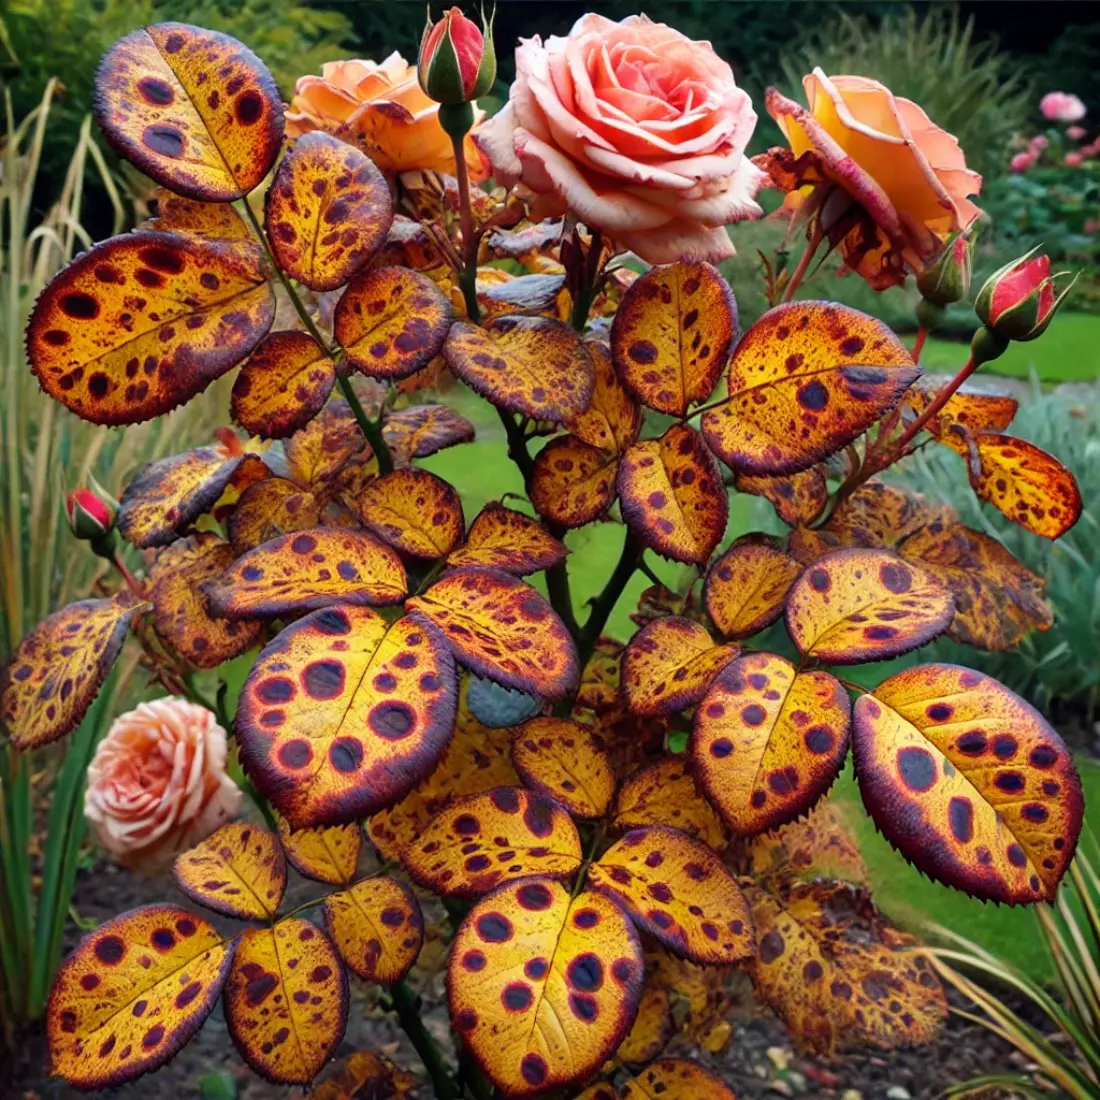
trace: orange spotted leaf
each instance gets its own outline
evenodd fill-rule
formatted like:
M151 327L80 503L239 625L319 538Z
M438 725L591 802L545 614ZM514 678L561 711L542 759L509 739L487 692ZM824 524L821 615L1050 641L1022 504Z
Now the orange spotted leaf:
M489 502L470 524L465 543L450 553L448 561L449 566L479 565L491 567L522 576L548 569L564 560L568 552L564 544L550 534L537 520L495 502Z
M623 516L631 530L645 545L664 556L686 564L702 564L707 561L724 534L728 515L728 499L716 460L697 431L685 424L673 424L661 438L634 443L623 455L617 482Z
M698 788L690 767L690 760L682 755L669 755L636 771L620 787L614 811L613 828L619 833L654 825L669 825L701 841L716 851L726 848L727 836L722 820Z
M394 213L390 190L383 174L365 154L319 129L299 136L280 163L266 197L265 222L274 257L285 273L313 291L332 291L342 286L370 260L386 239Z
M274 298L263 271L248 255L228 245L139 230L105 241L79 256L58 274L40 295L28 322L27 345L30 363L45 392L79 416L96 424L123 425L147 421L189 400L246 357L270 328L274 317Z
M40 747L69 733L79 724L116 660L129 631L133 616L149 607L124 594L108 599L85 600L70 604L41 621L22 639L0 677L0 716L16 748L24 750Z
M712 450L736 471L760 475L790 474L809 468L851 442L894 406L921 372L905 348L883 322L851 308L828 302L785 303L766 312L746 333L735 350L729 368L729 398L719 406L703 414L700 426Z
M571 529L583 526L604 514L615 498L617 458L573 436L563 436L551 442L536 455L530 489L531 501L540 515L549 521Z
M1019 402L1009 395L969 391L964 387L953 395L942 408L926 423L926 429L937 439L950 445L951 427L959 424L971 434L987 431L998 432L1008 427L1017 412ZM936 396L936 389L922 382L910 388L905 395L905 403L915 416L922 414Z
M578 334L568 325L553 318L508 315L495 318L482 328L466 322L455 323L442 350L448 366L455 375L496 406L535 419L560 422L584 412L591 402L594 384L592 360Z
M238 375L233 387L230 407L233 420L251 434L266 438L285 438L306 425L324 406L335 383L336 373L333 361L310 335L297 329L269 334L258 346Z
M193 1037L218 999L232 956L232 947L207 920L173 906L158 905L141 908L106 921L84 938L59 969L46 1008L46 1031L50 1054L50 1071L78 1089L112 1087L134 1079L168 1061Z
M329 895L323 906L325 924L338 952L350 970L364 980L388 984L401 980L415 962L423 944L424 927L419 903L409 887L389 877L378 877L361 881L344 890Z
M151 197L151 203L155 204L156 216L143 223L140 228L212 240L230 241L262 251L262 247L249 226L233 205L227 202L204 202L184 197L166 188L157 188Z
M758 936L758 954L747 968L758 996L778 1014L801 1046L824 1054L871 1045L888 1049L921 1045L933 1039L946 1021L947 1007L943 989L925 958L915 952L916 940L896 930L875 908L866 892L838 882L781 883L774 892L746 885Z
M277 537L244 554L216 580L204 586L214 612L227 618L279 617L291 612L309 611L335 603L388 605L401 602L407 589L405 570L395 551L366 533L340 528L321 527Z
M874 692L858 698L853 711L853 752L862 797L879 829L902 854L930 877L982 898L1016 905L1051 899L1073 855L1082 821L1083 803L1080 782L1071 754L1043 716L992 677L956 665L936 664L915 667L884 680Z
M787 594L802 570L801 566L769 540L750 534L739 539L715 561L707 576L704 592L705 606L715 625L724 636L732 638L747 638L774 622L782 613Z
M164 23L136 30L116 42L100 62L92 108L110 146L148 176L181 195L205 202L241 199L264 179L279 153L284 127L282 100L270 72L249 48L226 35L181 23Z
M344 824L394 804L431 771L451 738L455 718L456 678L450 651L434 629L407 617L390 624L370 609L345 605L316 611L286 628L261 652L243 688L235 725L243 764L259 788L293 828Z
M228 536L235 552L241 554L284 534L308 529L318 525L321 514L320 506L313 494L284 478L271 477L249 486L242 495L228 521Z
M577 653L567 629L546 600L530 585L500 570L478 567L466 567L449 572L427 591L406 601L407 610L434 623L445 634L459 662L479 676L489 677L507 687L534 693L546 699L562 699L577 683L579 672Z
M228 1031L242 1057L253 1070L270 1081L281 1084L309 1084L332 1055L343 1036L348 1016L348 986L346 972L326 932L306 920L289 916L269 928L249 928L241 935L226 985L223 1003Z
M308 878L333 885L343 885L350 881L356 870L362 842L362 833L358 824L292 830L285 818L278 817L279 836L286 858L299 873Z
M418 1082L416 1077L400 1069L387 1059L360 1049L351 1053L338 1061L334 1072L311 1089L311 1100L414 1100Z
M630 831L589 868L588 882L592 888L608 893L625 907L640 926L672 951L699 963L730 964L750 958L754 949L752 924L745 899L732 876L712 849L672 827L654 826Z
M846 811L835 798L824 798L807 815L776 830L754 838L748 851L750 868L753 876L804 877L831 877L857 884L865 883L869 874L854 832L849 828Z
M517 787L500 787L485 793L458 799L450 803L404 852L403 861L410 874L424 887L446 896L479 897L508 879L537 875L560 879L577 872L582 862L582 848L575 824L561 807L543 795Z
M735 486L739 492L763 497L772 504L779 518L790 527L812 523L820 514L828 499L828 488L825 475L820 465L794 474L770 476L736 473Z
M832 664L851 664L897 656L922 645L947 629L955 612L953 595L932 574L886 550L850 549L831 552L805 571L793 585L787 597L786 618L789 633L801 652Z
M512 747L512 759L517 772L528 786L556 801L570 813L579 818L599 818L605 813L614 794L615 782L610 762L597 737L586 727L570 719L546 717L530 719L515 729Z
M656 1057L668 1043L675 1031L670 992L665 986L646 980L633 1028L616 1051L616 1059L629 1064L644 1064Z
M624 295L611 327L611 344L615 365L625 387L637 400L656 411L680 417L693 402L708 398L727 360L737 328L736 307L731 289L717 269L707 263L677 263L653 268L636 280Z
M274 915L278 909L286 884L286 867L282 849L274 833L247 823L237 822L225 825L177 858L174 865L174 874L178 887L192 899L218 912L243 919L265 919Z
M734 1093L716 1075L694 1062L684 1059L667 1058L654 1062L633 1078L624 1082L619 1091L620 1100L702 1100L735 1100Z
M424 458L448 447L475 440L475 427L465 418L445 405L425 404L412 406L389 414L383 426L383 435L395 459L409 462L416 458Z
M503 885L472 908L461 925L452 946L447 978L452 1025L492 1082L507 1096L525 1097L585 1081L610 1056L632 1027L642 990L643 956L636 932L619 906L606 896L584 889L573 899L566 889L550 878L534 878Z
M644 716L668 714L692 707L702 698L716 674L738 655L738 645L716 645L707 630L697 622L681 617L667 617L653 620L633 637L623 653L621 684L627 705L633 713Z
M334 334L345 350L348 361L370 377L389 380L405 378L424 367L440 352L453 319L453 310L447 298L430 278L406 267L370 268L355 277L337 303L334 318Z
M785 657L755 652L728 665L716 679L696 711L691 749L698 782L736 835L749 836L778 827L806 813L833 783L847 755L852 707L846 691L834 677L821 670L799 673Z
M597 340L587 340L585 344L594 367L594 386L591 401L587 409L565 421L563 426L572 435L593 447L610 454L619 454L638 438L643 422L642 410L625 390L616 372L607 347Z
M416 558L433 560L445 557L462 541L465 525L460 497L452 485L429 471L409 466L394 471L370 482L350 504L354 512L367 529L400 552Z
M1006 435L982 432L973 437L980 466L980 475L971 474L972 484L979 498L993 505L1012 521L1034 533L1050 539L1057 539L1076 523L1082 511L1080 490L1072 473L1054 457L1027 441Z
M298 484L316 489L331 480L353 458L371 454L369 448L349 406L344 401L332 401L302 429L294 434L284 445L291 475Z

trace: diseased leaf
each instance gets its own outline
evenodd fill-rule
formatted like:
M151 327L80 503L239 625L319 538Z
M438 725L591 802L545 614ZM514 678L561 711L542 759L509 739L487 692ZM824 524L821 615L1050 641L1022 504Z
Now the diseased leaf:
M576 649L567 629L548 603L533 587L500 570L477 567L467 567L450 571L424 593L408 599L406 610L435 624L447 638L459 662L478 675L489 677L506 686L534 693L551 700L563 698L576 685L579 673Z
M954 601L950 592L928 571L906 562L890 551L853 549L829 553L802 574L789 591L786 607L787 628L799 651L828 663L845 665L893 657L922 645L945 630L954 616Z
M714 562L706 578L704 601L708 613L719 631L727 638L746 638L765 628L781 615L789 591L802 570L802 566L765 538L750 534L740 538Z
M625 387L639 402L659 412L682 418L691 402L708 399L728 358L737 328L736 308L732 291L718 270L708 263L676 263L650 269L633 283L624 295L611 327L611 346L615 365Z
M475 426L455 411L444 405L422 404L389 413L382 427L383 435L394 459L409 462L416 458L424 458L448 447L475 440Z
M109 599L84 600L65 606L36 625L20 642L0 677L0 716L16 748L22 751L40 747L66 735L80 723L116 660L129 631L132 618L149 607L124 593Z
M387 238L394 211L389 186L383 174L365 154L320 129L299 136L279 165L266 196L265 225L275 259L285 273L313 291L332 291L342 286L367 263Z
M678 423L671 426L659 440L647 440L631 445L623 455L617 481L623 517L633 533L647 546L664 556L686 564L701 564L707 561L724 534L728 516L728 500L717 463L698 432L686 424Z
M610 898L584 889L572 900L564 887L549 878L537 878L504 885L470 909L455 938L450 955L448 985L451 1019L457 1032L491 1081L509 1096L526 1096L584 1081L602 1065L632 1027L642 989L643 956L636 932L622 910Z
M1058 538L1072 527L1080 517L1082 506L1080 491L1073 474L1054 457L1027 441L1002 434L982 432L973 437L980 473L971 468L971 482L979 498L993 505L1012 521L1034 533L1050 539Z
M311 1100L393 1100L413 1100L418 1081L416 1077L400 1069L388 1060L370 1052L360 1050L347 1055L336 1063L336 1071L312 1088Z
M424 934L423 919L418 901L409 887L388 876L362 880L345 890L329 895L323 906L325 923L336 949L348 967L363 980L390 984L403 978L415 962L420 952Z
M940 411L929 420L925 427L940 442L948 442L952 425L960 425L971 433L990 431L998 432L1006 429L1015 416L1019 403L1015 398L1007 395L966 390L965 386L951 397ZM925 411L937 394L937 388L922 382L911 387L905 394L905 404L916 417Z
M406 572L396 552L370 535L349 529L320 527L277 537L245 553L217 579L203 586L215 613L229 618L280 617L292 612L308 611L338 603L384 606L401 602L407 590Z
M618 455L637 439L643 423L643 411L624 389L615 370L608 348L601 341L590 339L585 341L585 346L592 361L594 372L594 386L590 404L584 411L565 420L563 425L568 432L582 441L608 454Z
M580 818L600 818L605 813L614 794L615 781L610 762L599 740L588 728L570 719L548 717L530 719L515 729L512 745L512 763L525 784L561 805L571 814Z
M1083 803L1079 777L1067 747L1041 715L999 682L978 672L955 665L935 664L913 667L882 682L874 693L859 697L853 712L853 752L861 794L879 829L902 854L930 877L981 898L1013 904L1050 900L1073 855L1082 821Z
M703 625L682 617L667 617L652 621L635 635L625 649L622 660L622 690L628 707L635 715L650 716L673 713L693 707L705 693L718 672L737 656L738 645L716 645Z
M371 481L359 495L349 502L354 512L367 529L400 552L416 558L433 560L445 557L462 541L465 525L460 497L453 486L429 471L410 466L402 468Z
M569 325L552 318L508 315L494 318L483 329L464 321L453 325L443 347L444 358L454 374L495 406L536 419L560 422L586 411L593 395L594 376L591 358L578 334Z
M249 928L241 935L227 983L223 1002L229 1034L245 1062L267 1080L281 1084L309 1084L328 1060L343 1037L348 1015L348 977L333 945L324 931L303 918L287 917L269 928Z
M210 617L205 595L198 588L202 582L219 575L232 564L236 556L231 545L213 533L204 532L179 540L159 552L151 573L152 585L150 596L155 607L156 632L188 661L200 668L213 668L247 651L260 639L264 624L254 620L228 621Z
M736 471L761 475L792 474L809 468L855 439L895 405L920 372L908 352L884 323L855 309L827 302L790 302L769 310L747 331L734 352L729 369L729 398L720 406L703 414L700 427L712 450Z
M122 425L147 421L189 400L245 358L268 331L275 315L274 298L263 271L250 255L233 246L147 231L137 231L106 240L80 255L52 280L36 301L27 327L27 351L32 368L47 394L82 418L97 424Z
M163 187L158 187L149 199L157 214L141 224L139 228L190 237L219 241L232 241L255 250L259 261L262 257L262 247L249 226L230 202L208 202L187 198Z
M588 883L595 890L605 892L622 904L639 926L677 954L699 963L730 964L750 958L754 952L753 929L748 907L736 883L713 850L674 828L654 826L630 831L589 868Z
M286 438L303 427L323 408L335 383L336 373L334 362L308 333L296 330L271 333L260 343L238 375L232 390L230 410L233 420L252 435L277 439Z
M243 764L257 786L294 828L344 824L394 804L431 771L450 739L454 724L457 686L451 653L433 628L407 617L390 624L370 609L345 605L313 612L285 629L261 652L243 688L235 725Z
M453 310L447 298L430 278L407 268L383 267L365 270L353 279L337 304L334 316L334 335L345 350L348 361L370 377L389 380L405 378L424 367L440 352L453 319Z
M263 181L279 153L284 129L282 99L270 73L253 51L226 35L181 23L164 23L133 31L112 45L97 69L93 112L109 144L149 177L187 198L210 202L240 199Z
M747 885L760 947L748 970L758 996L777 1013L800 1044L811 1050L828 1054L869 1044L887 1049L919 1045L930 1041L943 1026L948 1011L944 992L926 960L914 951L916 940L896 930L876 910L866 892L843 884L821 881L809 883L791 883L772 893Z
M328 482L354 457L369 456L371 452L347 402L331 401L320 414L285 442L286 455L292 477L299 485L313 488L315 493Z
M722 820L698 788L690 767L690 760L684 755L669 755L633 773L621 786L616 800L613 827L616 832L624 832L654 825L668 825L697 839L718 852L726 848L727 838Z
M85 937L58 970L46 1010L46 1031L50 1054L50 1072L79 1088L116 1087L168 1062L193 1036L217 1001L232 957L232 946L205 919L173 906L148 906L111 918Z
M444 896L475 898L491 891L505 880L539 875L561 880L579 870L582 860L581 840L569 815L553 801L543 795L516 787L502 787L453 801L421 832L415 843L405 848L402 861L417 883Z
M514 277L486 285L484 279L478 275L477 292L483 320L503 315L522 315L545 316L567 321L572 302L565 286L565 275L559 272L528 274Z
M263 920L274 916L281 902L286 884L286 867L282 848L273 832L243 822L235 822L224 825L198 844L177 857L174 866L175 883L188 897L218 912L243 919Z
M278 817L279 836L286 858L299 873L308 878L333 885L343 885L349 882L355 873L362 842L362 834L358 824L292 830L285 818Z
M820 514L828 500L828 488L825 474L819 465L797 473L774 476L745 474L740 472L735 475L735 487L740 492L763 497L772 504L778 517L786 524L791 527L812 523Z
M704 1097L708 1100L734 1100L734 1093L715 1075L694 1062L683 1059L668 1058L652 1063L636 1077L624 1082L620 1090L620 1100L693 1100Z
M552 441L539 452L535 459L530 489L531 502L541 516L551 522L567 528L581 527L603 515L615 499L617 462L615 457L572 436L562 436Z
M234 551L241 554L281 535L316 527L320 521L321 511L319 503L310 492L283 478L271 477L250 486L242 495L228 521L228 535Z
M696 711L691 747L698 783L736 835L749 836L781 826L807 812L833 783L847 755L852 705L843 686L825 671L798 672L788 660L774 654L753 653L727 665L714 681Z
M841 879L858 885L866 883L868 872L856 838L848 827L847 816L835 798L824 798L804 818L791 822L777 830L754 837L749 850L749 869L754 876L767 876L781 880L800 877L825 877Z
M522 576L548 569L564 560L568 552L564 544L550 534L538 521L495 502L489 502L470 524L465 544L452 551L447 559L450 566L481 565Z
M630 1032L617 1049L616 1058L625 1064L644 1064L657 1056L669 1042L675 1030L675 1023L673 1019L670 992L665 986L647 980L644 987L636 1019ZM614 1099L614 1091L609 1094Z

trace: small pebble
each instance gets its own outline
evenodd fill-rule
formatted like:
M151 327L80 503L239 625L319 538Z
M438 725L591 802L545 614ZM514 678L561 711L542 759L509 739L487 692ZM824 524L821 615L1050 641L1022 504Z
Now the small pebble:
M886 1094L887 1100L911 1100L911 1095L907 1089L899 1085L895 1085L888 1088Z

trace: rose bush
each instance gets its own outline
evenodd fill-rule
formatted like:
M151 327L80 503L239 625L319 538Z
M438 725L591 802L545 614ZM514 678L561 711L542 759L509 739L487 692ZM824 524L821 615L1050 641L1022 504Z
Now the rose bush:
M704 42L693 42L675 30L637 15L617 23L592 13L578 20L568 36L524 39L516 50L516 76L508 105L477 132L476 140L491 162L494 176L508 183L520 182L539 199L534 206L540 216L557 216L567 211L651 264L686 259L718 261L734 254L725 225L762 214L753 198L765 177L743 154L757 121L749 96L736 85L731 68Z

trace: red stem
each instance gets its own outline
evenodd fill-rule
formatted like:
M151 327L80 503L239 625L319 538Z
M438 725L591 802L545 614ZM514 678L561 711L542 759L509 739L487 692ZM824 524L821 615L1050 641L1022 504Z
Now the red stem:
M891 454L899 458L907 445L946 404L954 394L976 369L978 364L972 355L961 370L946 384L938 392L930 404L905 430L892 447Z
M921 326L917 331L911 354L915 363L918 363L926 340L929 333L927 328Z
M138 599L145 599L145 594L144 589L141 583L132 573L128 568L117 551L112 552L110 560L122 577L131 593Z
M814 227L806 248L791 276L784 290L783 302L790 302L801 284L819 246L822 240L822 235L819 224L815 221Z

